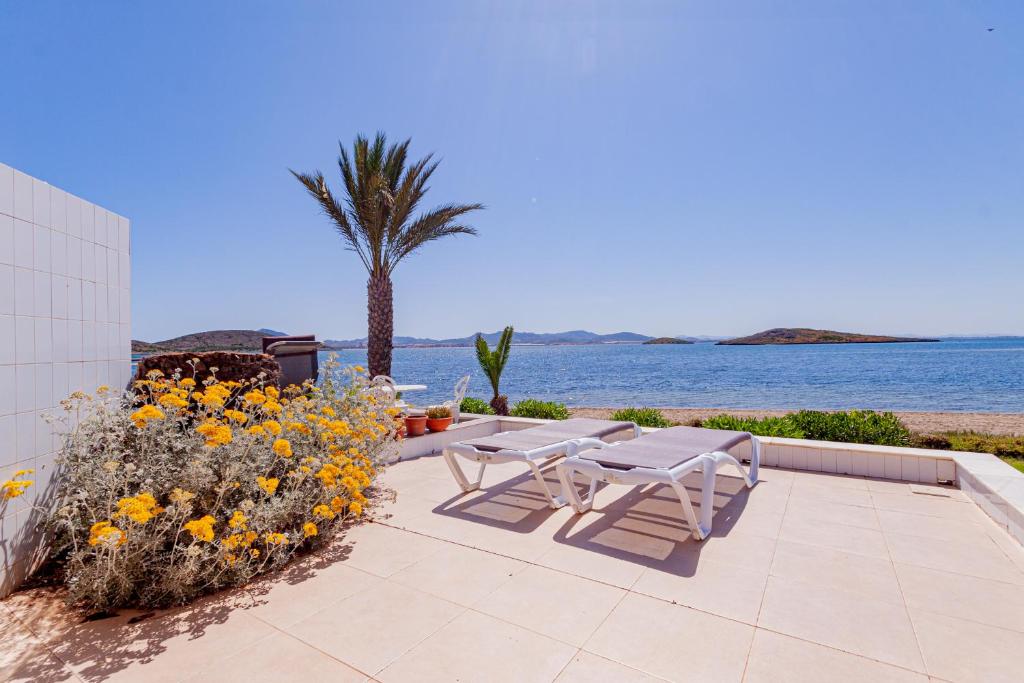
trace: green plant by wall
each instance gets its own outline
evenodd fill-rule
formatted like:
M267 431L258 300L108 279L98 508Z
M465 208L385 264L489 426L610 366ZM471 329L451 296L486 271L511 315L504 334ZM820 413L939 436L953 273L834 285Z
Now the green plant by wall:
M828 412L803 410L785 417L804 433L804 438L815 440L905 447L910 445L912 436L910 430L891 412L878 413L870 411Z
M673 424L658 410L654 408L643 407L643 408L630 407L617 410L613 414L611 420L632 422L642 427L666 428Z
M461 412L465 413L489 415L494 415L495 411L485 400L473 397L465 397L462 401L460 405Z
M758 418L746 417L739 417L727 414L723 414L703 420L700 425L705 428L749 432L754 435L761 436L792 438L805 438L804 433L787 418L791 416Z
M569 411L564 404L555 402L549 402L532 399L524 399L514 405L509 414L516 417L523 417L540 419L559 420L564 420L570 417Z
M494 394L489 404L498 415L509 415L507 396L501 394L499 388L500 378L509 357L514 330L512 326L507 326L503 331L494 349L491 350L482 335L478 334L475 341L475 349L480 366L491 385Z

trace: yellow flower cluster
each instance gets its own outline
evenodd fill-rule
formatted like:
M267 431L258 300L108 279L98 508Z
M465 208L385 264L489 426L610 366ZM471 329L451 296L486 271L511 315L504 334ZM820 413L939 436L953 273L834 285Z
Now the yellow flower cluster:
M0 485L0 501L4 501L19 497L23 495L28 487L32 486L35 481L31 480L18 479L35 471L32 469L23 469L17 471L12 475L12 479L6 481Z
M216 520L211 515L206 515L201 518L188 521L182 526L186 531L190 532L194 539L209 542L213 541L214 535L213 526Z
M233 441L233 434L230 426L220 423L215 420L208 420L196 428L197 432L205 437L205 445L209 447L215 447L227 445Z
M257 485L265 492L269 495L274 495L278 486L280 481L278 478L258 476L256 479Z
M248 519L242 511L236 510L228 521L228 526L234 529L240 529L244 531L248 528L247 525Z
M116 519L126 517L138 524L144 524L158 514L164 511L164 508L158 506L155 498L149 493L141 493L133 497L121 498L117 503L117 511L111 516Z
M136 427L140 429L145 428L148 422L152 420L161 420L165 417L165 413L155 406L151 404L146 404L130 415L130 418L134 423Z
M110 521L101 521L91 525L88 543L91 546L98 546L102 545L108 547L119 546L125 543L127 539L126 534L120 529L112 525Z
M269 532L264 535L264 540L267 545L283 545L288 543L287 535L277 532Z
M293 453L290 442L286 439L280 438L274 441L272 449L279 456L287 458L291 457Z

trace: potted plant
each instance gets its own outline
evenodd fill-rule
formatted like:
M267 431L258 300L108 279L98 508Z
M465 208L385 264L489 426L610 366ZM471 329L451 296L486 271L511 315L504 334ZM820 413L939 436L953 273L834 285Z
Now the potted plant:
M439 432L444 431L452 424L452 415L451 408L445 405L429 406L425 411L426 427L432 432Z
M421 436L425 433L425 429L427 425L427 415L404 415L404 422L406 435L410 437Z

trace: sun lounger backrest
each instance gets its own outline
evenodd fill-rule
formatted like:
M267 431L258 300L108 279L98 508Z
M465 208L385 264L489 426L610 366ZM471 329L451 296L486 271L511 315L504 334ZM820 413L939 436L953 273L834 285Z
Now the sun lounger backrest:
M750 438L748 434L741 432L680 426L652 432L609 448L588 450L579 455L583 459L594 461L606 466L624 469L639 467L667 469L701 455L717 451L724 452Z
M635 425L630 422L621 422L588 418L572 418L564 421L557 421L525 429L477 439L468 440L463 442L481 451L518 450L527 451L578 438L601 438L621 432L632 431Z

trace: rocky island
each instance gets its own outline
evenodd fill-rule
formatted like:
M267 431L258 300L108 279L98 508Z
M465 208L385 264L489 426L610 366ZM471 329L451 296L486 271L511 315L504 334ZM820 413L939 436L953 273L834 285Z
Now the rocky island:
M871 335L805 328L775 328L751 335L717 342L718 345L776 345L801 344L879 343L932 342L940 341L938 339Z
M644 346L645 345L681 344L692 344L693 342L688 340L671 337L657 337L659 338L650 339L643 342Z

